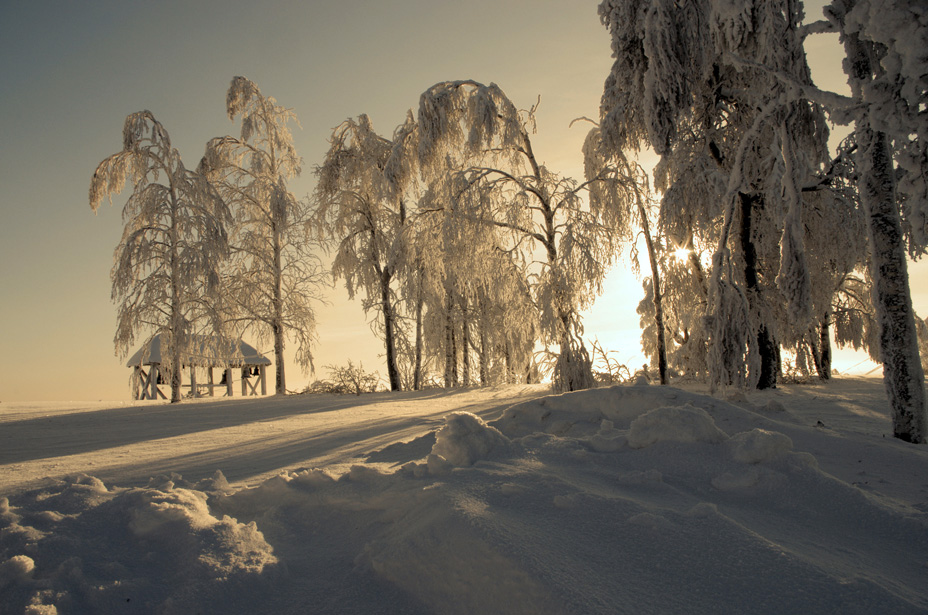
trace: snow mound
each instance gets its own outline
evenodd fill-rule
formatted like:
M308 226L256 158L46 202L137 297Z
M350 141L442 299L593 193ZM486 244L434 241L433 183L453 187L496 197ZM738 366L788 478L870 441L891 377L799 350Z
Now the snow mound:
M591 438L602 430L603 421L608 421L615 430L628 430L632 421L651 410L663 407L677 407L689 405L706 411L717 420L721 417L735 421L732 426L753 427L757 415L747 410L721 400L671 387L661 386L615 386L567 393L533 400L514 405L507 409L499 419L490 423L512 440L536 433L546 433L562 437Z
M446 416L445 425L436 433L436 441L430 454L442 458L455 467L464 467L473 465L477 461L510 453L511 441L494 427L490 426L477 416L466 412L456 412Z
M633 448L643 448L659 442L701 442L718 443L724 441L729 437L718 428L710 415L704 410L688 404L681 407L663 407L652 410L632 421L628 434L628 444Z
M735 460L743 463L754 464L773 460L792 450L793 442L789 437L781 433L767 431L758 427L750 431L739 433L732 437L730 443L732 454Z
M188 607L222 595L229 587L252 580L273 568L277 561L272 549L254 523L243 524L228 516L216 517L210 512L205 492L176 488L162 490L147 488L109 490L100 480L78 475L16 507L6 505L0 519L0 583L4 603L15 609L9 612L117 612L129 605L144 612L188 612Z

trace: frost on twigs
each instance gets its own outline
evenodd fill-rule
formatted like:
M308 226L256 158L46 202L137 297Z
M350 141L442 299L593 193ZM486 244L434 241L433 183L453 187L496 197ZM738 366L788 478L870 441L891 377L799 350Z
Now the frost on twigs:
M419 127L419 161L427 178L442 166L446 157L453 154L460 145L464 145L467 156L479 155L486 150L498 147L511 150L519 146L524 129L522 120L518 111L509 99L496 84L485 85L474 81L447 81L436 84L421 94L417 119Z

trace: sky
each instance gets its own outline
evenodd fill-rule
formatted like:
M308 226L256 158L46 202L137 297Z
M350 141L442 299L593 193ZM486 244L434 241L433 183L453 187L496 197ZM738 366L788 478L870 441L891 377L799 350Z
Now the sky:
M128 114L147 109L165 126L189 169L196 166L209 138L236 133L237 125L225 115L225 93L233 76L244 75L297 114L302 127L294 130L295 146L304 160L302 175L288 184L297 198L307 196L314 187L313 168L322 161L332 129L347 118L367 113L377 131L388 136L418 102L419 94L437 81L464 79L497 83L520 109L532 106L540 95L534 150L550 169L580 179L584 126L568 127L572 118L597 116L604 81L612 63L608 33L599 22L595 3L572 0L473 0L465 2L426 0L336 0L244 2L37 1L0 3L0 201L4 220L0 231L0 401L129 399L129 370L114 353L115 307L110 298L112 256L122 230L121 210L127 191L93 214L88 203L89 182L98 163L120 149L123 122ZM329 305L318 306L319 338L314 354L318 377L326 374L325 365L343 365L350 359L385 375L381 343L372 335L358 301L349 302L343 286L328 290ZM642 363L636 307L642 292L624 260L607 278L605 293L585 319L586 333L631 366ZM826 36L811 46L817 83L832 89L845 88L836 36ZM298 390L312 378L288 362L288 389ZM915 295L916 310L928 315L928 297Z

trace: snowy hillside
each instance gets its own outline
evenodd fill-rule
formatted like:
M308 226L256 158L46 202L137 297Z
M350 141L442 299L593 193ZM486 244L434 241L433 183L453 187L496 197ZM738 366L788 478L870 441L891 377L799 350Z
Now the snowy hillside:
M0 406L0 496L0 559L0 605L5 613L926 613L928 603L928 449L893 440L885 395L878 379L841 379L830 383L719 398L674 388L630 386L545 397L543 389L529 387L348 397L312 396L120 407Z

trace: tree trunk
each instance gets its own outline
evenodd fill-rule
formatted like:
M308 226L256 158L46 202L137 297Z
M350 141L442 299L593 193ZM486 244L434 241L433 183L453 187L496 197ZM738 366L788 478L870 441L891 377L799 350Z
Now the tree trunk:
M747 295L753 311L757 315L761 310L757 308L761 302L761 290L759 284L757 269L757 256L752 234L752 224L753 206L759 197L743 193L739 193L741 208L741 219L740 242L745 264L745 282L747 289ZM757 344L761 359L761 368L756 388L760 390L771 388L775 388L779 371L778 346L765 323L761 322L758 327L757 334Z
M284 355L284 349L285 345L284 332L282 278L282 260L279 228L274 222L273 232L274 281L273 296L273 315L272 330L274 337L275 369L275 393L279 395L286 395L286 385Z
M397 361L395 339L394 335L395 317L393 311L393 307L390 296L390 275L386 272L383 273L381 284L381 298L384 317L386 357L389 383L392 391L397 391L401 390L401 385Z
M276 364L275 369L275 393L278 395L286 395L284 356L285 341L283 325L275 324L273 328L275 360Z
M896 204L895 184L889 139L885 134L873 131L864 122L858 122L856 130L860 158L857 168L862 169L861 198L868 216L871 250L873 292L880 333L880 352L883 364L884 383L893 413L893 436L908 442L925 443L928 438L928 417L926 413L923 369L920 361L916 330L910 292L899 210Z
M453 384L453 328L452 307L453 307L451 290L446 287L445 306L445 355L444 378L444 384L445 388L450 388Z
M896 197L892 153L888 135L873 130L870 121L870 110L865 108L858 113L855 124L860 197L868 218L874 305L877 315L884 382L892 411L894 436L908 442L925 443L928 438L928 416L925 405L924 374L919 355L914 313L911 300L900 215ZM858 38L857 33L844 36L849 82L855 98L863 99L863 89L872 79L878 64L872 57L872 46Z
M487 335L487 318L485 306L485 302L482 297L479 299L480 319L479 323L480 339L479 368L479 377L481 386L488 386L488 368L489 356L488 358L489 347Z
M468 302L466 294L461 298L462 318L462 383L465 387L470 386L471 382L470 363L470 328Z
M826 381L831 379L832 363L832 352L830 340L831 311L825 313L820 326L819 344L820 352L820 371L819 378Z
M179 275L178 234L177 221L179 208L174 191L173 180L171 180L171 226L170 230L171 252L170 274L171 278L171 332L170 339L171 371L170 375L171 397L171 403L178 403L181 399L181 352L183 339L183 318L181 307ZM167 349L163 347L166 340L162 339L162 353Z
M458 375L458 362L457 341L456 328L453 321L453 315L448 315L452 320L452 325L450 329L451 336L450 341L451 375L451 386L456 388L459 384Z
M638 208L652 272L653 305L655 309L655 322L657 330L658 358L658 365L660 384L664 385L668 384L665 333L662 302L661 283L661 278L653 241L651 236L646 212L639 202Z
M505 379L507 384L515 383L515 373L512 365L511 346L509 340L506 340L504 348Z
M414 390L422 390L422 347L423 343L422 322L423 301L422 284L422 273L420 268L417 272L416 322L415 361L413 380L413 386Z

